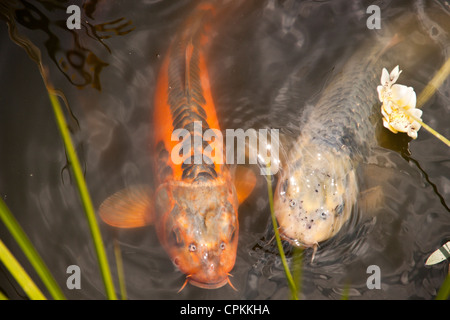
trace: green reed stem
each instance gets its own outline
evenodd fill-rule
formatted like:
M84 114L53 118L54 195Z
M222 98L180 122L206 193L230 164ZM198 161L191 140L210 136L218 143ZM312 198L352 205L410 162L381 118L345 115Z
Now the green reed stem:
M436 297L436 300L447 300L450 296L450 270L440 288Z
M274 211L273 200L273 194L272 190L271 175L266 175L267 182L268 186L268 192L271 215L277 245L288 283L291 293L291 298L294 300L298 300L297 288L291 273L289 269L282 245L280 236L278 230L278 226L275 215ZM267 168L270 170L270 167Z
M0 290L0 301L3 300L8 300L8 299Z
M68 158L70 162L78 189L88 222L93 239L96 251L100 269L104 283L106 292L108 299L116 300L117 299L108 262L99 227L96 218L95 212L82 171L68 128L63 112L57 97L50 91L53 91L47 87L50 99L55 115L59 130L62 137Z
M417 108L421 108L431 97L436 91L443 83L450 73L450 57L438 71L432 79L426 86L419 95L416 104ZM450 141L426 124L419 119L410 114L407 110L404 110L407 114L409 116L419 123L428 131L440 140L450 147Z
M297 289L296 293L300 293L301 289L302 274L303 260L303 249L298 247L294 247L293 256L293 271L292 273L294 282L296 285Z
M448 76L450 73L450 57L439 70L432 79L426 86L419 95L417 101L417 107L420 108L428 101L435 92L442 84Z
M119 282L119 286L122 300L127 300L127 295L125 281L125 280L122 257L121 253L120 246L117 239L114 239L114 250L117 268Z
M64 300L65 298L60 288L42 259L21 227L8 208L4 201L0 197L0 218L6 226L34 268L49 292L55 300Z
M43 294L20 264L4 244L0 239L0 259L19 284L30 299L35 300L47 300Z
M344 288L341 296L340 300L349 300L350 284L351 283L347 283Z

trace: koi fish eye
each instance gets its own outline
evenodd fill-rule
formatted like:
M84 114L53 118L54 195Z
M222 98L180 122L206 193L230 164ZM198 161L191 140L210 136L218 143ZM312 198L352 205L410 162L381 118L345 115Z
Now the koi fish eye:
M224 250L226 246L225 242L221 242L220 245L220 249L223 250Z
M197 249L195 244L193 243L192 242L189 246L189 251L191 252L195 252L196 250Z
M344 206L345 205L341 204L337 206L336 206L335 210L336 214L340 215L341 214L342 214L344 207Z

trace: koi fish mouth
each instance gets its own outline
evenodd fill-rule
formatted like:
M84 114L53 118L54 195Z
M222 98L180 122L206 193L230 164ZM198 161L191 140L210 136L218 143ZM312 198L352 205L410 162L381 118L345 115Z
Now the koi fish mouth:
M313 252L311 260L312 263L313 261L316 253L319 247L319 242L309 243L302 242L295 238L290 237L286 235L281 227L279 227L279 230L281 238L289 242L293 245L300 248L313 248Z
M299 239L289 236L282 227L278 227L279 233L282 239L287 241L293 245L300 248L307 248L319 246L317 241L309 243L308 242L300 241Z
M187 275L184 283L180 289L179 289L178 293L182 291L184 289L188 282L197 287L205 289L216 289L220 288L224 286L228 283L236 292L237 290L233 285L230 280L230 277L232 277L232 275L228 273L226 278L223 279L217 282L202 282L192 279L192 275Z

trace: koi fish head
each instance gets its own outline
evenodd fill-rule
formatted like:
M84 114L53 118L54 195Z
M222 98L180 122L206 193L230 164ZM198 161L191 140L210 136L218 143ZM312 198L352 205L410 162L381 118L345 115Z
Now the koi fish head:
M333 152L321 152L318 147L306 150L300 151L301 155L286 170L279 181L276 190L274 201L274 209L280 228L282 236L294 245L308 247L317 247L318 243L334 236L348 219L356 199L357 185L355 171L348 156L338 155Z
M202 288L220 288L228 282L229 273L234 266L237 251L238 233L238 223L237 212L238 206L235 188L232 184L201 185L201 183L186 185L166 185L159 188L156 201L157 211L161 216L161 224L157 229L160 240L176 266L187 275L187 280L192 284Z

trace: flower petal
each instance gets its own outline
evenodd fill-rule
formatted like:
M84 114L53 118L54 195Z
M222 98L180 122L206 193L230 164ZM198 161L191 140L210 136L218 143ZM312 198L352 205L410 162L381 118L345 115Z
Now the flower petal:
M411 129L407 131L408 137L409 135L412 139L416 139L418 136L418 134L416 130Z
M386 119L383 118L383 126L388 129L392 132L394 133L398 133L398 131L393 128Z
M420 123L416 121L412 121L411 128L412 129L416 131L417 131L421 128L421 124Z
M406 110L411 110L415 109L416 105L416 95L413 89L414 88L408 87L408 89L405 95L396 101L397 104L402 107Z
M413 93L415 95L414 91L412 87L408 87L404 85L394 84L391 89L392 93L392 97L391 99L398 105L402 107L408 105L408 103L412 98ZM414 100L415 102L415 98L414 96Z
M411 92L409 101L408 101L406 106L407 108L405 109L414 109L416 106L416 94L413 89L412 87L408 87L411 88Z
M381 112L383 116L383 118L384 118L388 119L389 117L389 115L386 111L384 107L384 103L381 108Z
M384 88L386 87L379 85L381 86L377 86L378 95L378 99L379 97L380 102L383 102L386 89Z
M402 71L400 69L399 71L399 66L397 65L391 72L389 76L390 78L390 83L393 84L398 80L399 76Z
M381 78L381 85L385 86L389 86L388 85L390 81L390 76L386 68L383 68Z
M404 113L398 112L392 115L391 116L390 121L390 125L397 130L401 132L407 132L408 128L410 127L410 123L408 120L408 119Z
M408 92L408 87L404 85L398 84L394 84L391 88L393 100L394 98L395 100L403 98Z
M392 101L387 101L387 102L383 104L385 112L390 115L394 110L393 107L396 107L394 106Z
M420 119L423 113L424 112L420 109L414 108L408 111L415 117Z

